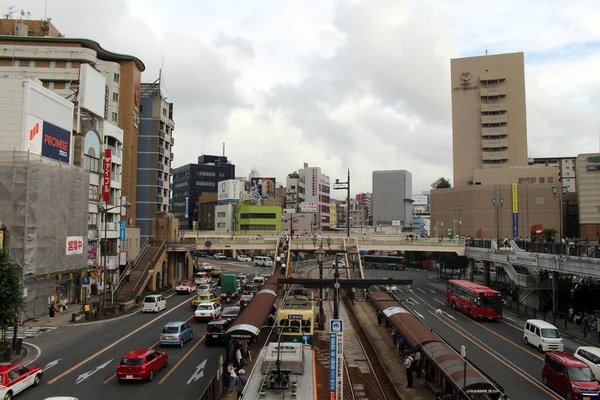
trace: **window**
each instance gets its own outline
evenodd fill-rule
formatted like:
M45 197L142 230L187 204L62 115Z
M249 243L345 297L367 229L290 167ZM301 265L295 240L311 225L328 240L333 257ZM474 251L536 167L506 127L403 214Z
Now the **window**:
M67 61L65 65L65 68L72 68L72 63L71 61Z
M540 177L539 179L539 183L541 184L545 183L545 179L544 177Z
M213 187L215 186L215 182L205 181L196 181L196 186L202 186Z
M221 172L219 173L219 177L225 177L225 173Z
M113 80L115 83L119 83L120 81L120 75L118 73L114 73L113 76Z
M33 67L31 68L35 67L35 60L30 60L29 63L29 67Z
M243 231L273 231L277 228L276 227L275 225L240 225L240 229Z
M162 110L162 112L163 116L167 116L167 111L164 107Z
M54 61L50 61L49 66L51 68L56 68L56 62Z
M537 180L536 178L519 178L518 181L519 184L536 184Z
M53 90L54 88L54 83L55 82L51 81L49 82L48 83L48 89Z
M273 213L243 213L239 215L241 219L248 219L252 218L261 219L275 219L277 214Z
M216 173L215 172L205 171L196 171L196 175L199 176L215 177L216 175Z
M89 199L94 200L98 200L98 186L89 184Z
M224 223L218 223L217 226L219 228L225 228L226 226L226 224Z
M20 60L16 59L14 60L13 61L13 67L19 67L20 65Z
M217 215L217 217L222 218L226 217L226 212L218 212Z
M111 118L112 122L118 122L118 114L116 112L112 112Z
M547 183L553 183L553 177L548 177L547 179Z
M117 92L113 92L112 97L113 102L118 102L119 100L119 94Z
M99 172L100 159L84 154L83 157L83 167L88 170L92 172Z
M544 195L537 195L536 198L536 205L540 206L544 206L545 202Z
M65 89L70 89L70 85L71 83L72 82L68 81L66 82L65 83Z

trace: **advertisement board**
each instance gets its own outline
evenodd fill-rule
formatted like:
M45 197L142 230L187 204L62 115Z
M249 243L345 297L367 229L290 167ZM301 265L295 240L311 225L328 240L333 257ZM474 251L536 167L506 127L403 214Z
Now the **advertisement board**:
M318 206L316 202L304 202L300 203L300 211L303 212L317 212L318 208Z
M189 218L189 197L186 197L185 200L185 209L184 216L185 218Z
M511 186L512 190L512 202L513 222L513 237L517 237L518 235L518 185L513 183Z
M27 115L27 126L29 130L28 137L29 141L27 150L32 153L37 154L63 162L70 163L71 132L43 120L32 115Z
M250 183L250 192L252 200L265 199L275 199L275 186L276 182L275 178L251 178Z
M103 200L106 202L110 201L111 176L111 162L112 158L110 149L106 149L103 161Z
M86 110L94 114L99 117L103 117L105 113L105 95L106 79L104 75L97 71L89 64L81 64L80 69L80 97L79 99L81 108Z
M127 265L127 251L120 251L119 256L119 265L121 266L123 266Z
M121 220L120 223L120 227L119 232L120 230L119 240L122 242L126 240L126 222L125 220Z
M416 195L414 196L413 197L413 206L424 206L429 205L429 196L427 195Z
M66 239L66 255L69 255L82 254L83 250L83 237L81 236L67 236Z
M234 179L225 180L218 183L218 203L225 203L238 202L240 199L240 195L243 188L243 183L239 181Z
M339 319L332 319L330 322L330 348L329 355L330 353L329 384L329 400L343 400L343 320Z

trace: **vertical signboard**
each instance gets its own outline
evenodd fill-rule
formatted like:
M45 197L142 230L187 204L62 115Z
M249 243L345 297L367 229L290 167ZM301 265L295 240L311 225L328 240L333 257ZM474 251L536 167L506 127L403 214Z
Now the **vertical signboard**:
M124 241L126 240L126 222L125 220L121 220L120 223L120 235L119 240L123 242Z
M343 320L337 319L332 319L330 322L330 338L329 389L329 400L343 400Z
M103 201L107 202L110 200L111 176L111 150L106 148L103 164Z
M122 216L126 216L127 214L127 210L125 206L126 202L127 204L127 200L126 196L121 196L121 200L120 215Z
M512 202L513 224L513 237L517 237L518 235L518 185L513 183L512 186Z
M189 218L189 197L186 197L185 200L185 209L184 216L185 218Z

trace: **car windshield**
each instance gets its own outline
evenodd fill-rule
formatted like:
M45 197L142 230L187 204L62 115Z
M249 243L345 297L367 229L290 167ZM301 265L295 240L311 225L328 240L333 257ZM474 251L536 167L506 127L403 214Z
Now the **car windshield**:
M212 306L210 305L199 305L197 309L200 310L212 310Z
M214 333L212 334L218 333L222 333L223 331L223 325L219 324L214 324L212 325L208 325L207 330L210 333Z
M560 338L560 335L558 330L553 328L545 328L541 329L541 336L544 338Z
M595 380L595 378L590 368L588 367L567 367L567 374L570 380L580 382L591 382Z
M122 359L120 364L126 366L136 366L143 365L143 359L141 358L126 358Z
M223 315L235 315L239 314L240 311L239 308L235 307L230 307L232 308L226 308L223 313Z
M156 302L156 298L154 297L146 297L144 300L145 303L154 303Z
M179 332L179 328L176 326L165 326L163 329L162 333L177 333Z
M198 289L207 289L210 287L207 285L200 285L196 287L198 287Z

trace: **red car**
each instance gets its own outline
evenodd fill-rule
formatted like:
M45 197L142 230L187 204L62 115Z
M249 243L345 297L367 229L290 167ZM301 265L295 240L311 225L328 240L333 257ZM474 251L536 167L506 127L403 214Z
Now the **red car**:
M30 386L38 386L41 382L43 371L38 367L27 367L19 364L7 363L0 363L0 399L9 399L23 391Z
M568 400L587 400L598 399L600 394L600 386L598 381L596 381L593 373L589 366L568 353L562 352L551 352L546 354L545 361L542 373L542 380L544 385L553 387L555 389Z
M152 381L156 373L162 369L167 367L168 363L168 357L166 352L147 349L141 349L128 352L117 367L117 378L119 382L130 380L143 380Z

